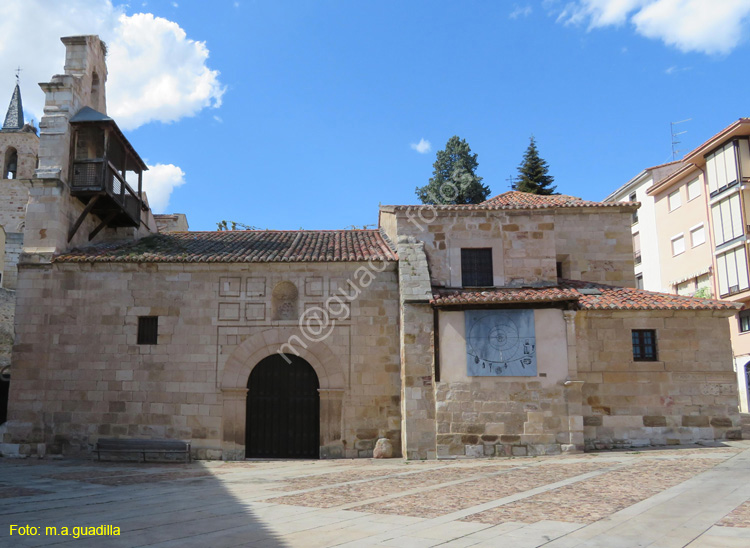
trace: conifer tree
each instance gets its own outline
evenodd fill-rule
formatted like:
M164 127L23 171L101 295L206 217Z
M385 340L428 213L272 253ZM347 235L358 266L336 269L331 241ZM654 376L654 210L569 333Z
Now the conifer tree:
M548 174L549 168L547 162L540 157L533 135L530 139L530 143L524 155L523 160L518 169L518 176L512 186L513 190L542 195L550 195L555 194L556 186L551 185L554 181L554 177Z
M457 136L453 136L448 140L445 149L437 152L437 159L433 165L434 171L427 185L416 188L416 193L423 204L436 204L440 205L459 204L477 204L487 199L490 192L490 188L482 184L482 177L475 174L478 165L477 154L473 154L467 142Z

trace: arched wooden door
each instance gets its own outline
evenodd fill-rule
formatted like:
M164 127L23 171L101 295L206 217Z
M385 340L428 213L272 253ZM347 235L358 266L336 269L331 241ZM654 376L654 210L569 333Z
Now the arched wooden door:
M281 355L272 355L259 362L249 375L246 420L246 458L319 458L319 435L320 411L317 374L308 362L296 356L288 355L289 363Z

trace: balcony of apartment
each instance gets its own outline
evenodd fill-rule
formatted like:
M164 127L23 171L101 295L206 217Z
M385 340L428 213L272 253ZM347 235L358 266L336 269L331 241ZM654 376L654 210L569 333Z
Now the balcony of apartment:
M69 242L87 215L94 214L101 221L89 235L89 241L103 228L136 227L140 225L141 210L144 206L142 199L142 173L148 168L111 118L88 107L84 108L69 121L73 128L71 173L69 178L71 194L87 205L69 233ZM128 180L137 185L137 190L130 186Z
M705 155L705 167L710 198L714 201L742 183L750 182L750 142L747 137L738 137L727 142Z

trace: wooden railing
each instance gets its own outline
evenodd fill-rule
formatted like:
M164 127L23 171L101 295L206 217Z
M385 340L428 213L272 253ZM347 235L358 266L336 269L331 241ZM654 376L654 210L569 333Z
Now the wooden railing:
M140 223L140 205L141 201L138 195L127 183L115 167L108 161L105 169L107 185L106 189L108 193L136 223Z
M125 213L138 225L140 221L141 200L137 192L132 189L112 163L103 159L91 159L89 160L75 160L73 166L73 174L71 185L73 191L95 192L100 191L106 191L107 195L120 206Z

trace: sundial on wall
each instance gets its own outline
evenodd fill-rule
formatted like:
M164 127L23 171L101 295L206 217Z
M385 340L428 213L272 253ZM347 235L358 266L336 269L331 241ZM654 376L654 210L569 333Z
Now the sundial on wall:
M532 310L492 310L486 311L470 310L465 312L465 323L467 362L467 375L472 376L536 376L537 372L534 315Z

